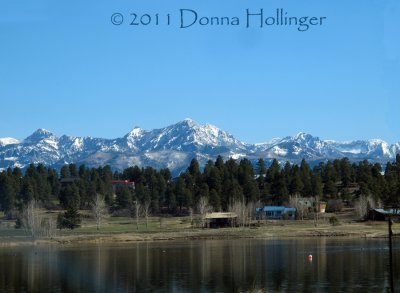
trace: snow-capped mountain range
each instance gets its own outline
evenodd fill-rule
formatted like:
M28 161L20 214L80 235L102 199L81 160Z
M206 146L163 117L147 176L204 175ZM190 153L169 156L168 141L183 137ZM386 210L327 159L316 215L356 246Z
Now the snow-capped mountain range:
M186 169L192 158L197 158L202 166L210 159L214 160L219 154L226 159L231 157L237 159L245 157L251 160L264 158L267 162L275 158L282 162L289 161L293 163L299 163L304 157L310 164L326 160L347 157L352 161L369 160L383 163L395 159L396 154L400 152L400 143L390 145L384 141L379 139L342 142L320 139L309 134L303 133L282 138L277 138L265 143L255 144L250 144L239 141L230 134L210 124L201 125L190 119L185 120L167 127L149 131L136 127L122 138L108 139L88 137L77 137L64 135L59 137L44 129L39 129L28 137L21 141L11 138L0 138L0 168L17 167L24 168L33 163L40 163L57 168L67 163L85 164L89 167L109 164L115 169L123 169L134 165L161 168L169 167L175 174Z

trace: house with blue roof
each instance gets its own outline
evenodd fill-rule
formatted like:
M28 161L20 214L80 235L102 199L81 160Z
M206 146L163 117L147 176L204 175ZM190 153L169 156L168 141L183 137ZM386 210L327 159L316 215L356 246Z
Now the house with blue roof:
M295 220L296 209L294 208L287 207L281 206L265 206L262 208L256 208L256 219L259 220L267 220L269 219L274 220L287 219L291 220Z
M367 219L371 220L380 221L387 221L389 217L398 221L400 218L400 209L388 209L377 208L369 210L367 217Z

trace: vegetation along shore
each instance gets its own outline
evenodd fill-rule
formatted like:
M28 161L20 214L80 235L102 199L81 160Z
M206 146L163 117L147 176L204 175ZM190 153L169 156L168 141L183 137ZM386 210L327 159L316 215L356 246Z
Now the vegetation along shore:
M390 208L395 219L400 200L400 155L383 167L379 164L372 164L367 161L352 163L347 159L323 162L312 168L304 160L298 165L286 164L282 167L275 160L268 168L261 158L254 166L248 159L224 161L221 156L214 161L209 161L202 171L195 158L184 172L174 179L168 169L130 167L122 171L114 171L108 166L93 168L71 164L63 166L59 171L40 165L30 165L25 171L18 168L4 170L0 174L0 245L15 245L19 243L59 243L148 241L182 239L233 239L241 237L249 238L342 236L347 237L387 237L387 223L367 220L368 212L375 208ZM279 220L266 219L257 214L256 209L265 206L283 206L296 208L296 220L288 220L283 217ZM224 228L210 229L210 212L226 212L232 215ZM395 222L392 227L395 237L400 231ZM326 210L320 210L320 202L326 203Z

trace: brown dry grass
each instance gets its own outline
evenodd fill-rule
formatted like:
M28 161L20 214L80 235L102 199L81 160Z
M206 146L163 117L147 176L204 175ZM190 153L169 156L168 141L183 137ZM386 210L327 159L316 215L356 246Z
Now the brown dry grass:
M74 230L59 230L57 236L52 239L41 239L33 240L26 236L22 232L10 227L10 224L4 225L0 230L0 246L8 245L43 244L110 243L119 243L139 241L155 241L197 239L222 239L255 238L261 239L299 237L355 237L359 238L370 237L388 237L387 222L361 222L357 220L351 210L346 210L335 215L339 220L339 225L333 226L329 224L329 218L332 214L321 215L317 223L313 220L295 221L270 221L254 222L251 227L243 227L211 229L192 228L189 218L181 217L164 218L160 223L160 218L156 217L151 218L148 227L142 222L137 230L135 219L127 218L107 218L99 231L93 219L87 218L82 222L82 227ZM392 229L395 235L400 235L400 224L393 224Z

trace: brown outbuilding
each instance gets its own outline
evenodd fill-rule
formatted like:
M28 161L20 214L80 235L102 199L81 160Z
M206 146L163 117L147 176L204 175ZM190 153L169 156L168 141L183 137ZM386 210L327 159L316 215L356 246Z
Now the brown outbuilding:
M232 212L214 212L212 213L207 213L205 217L206 222L208 227L213 228L227 227L236 226L237 216L237 214Z

